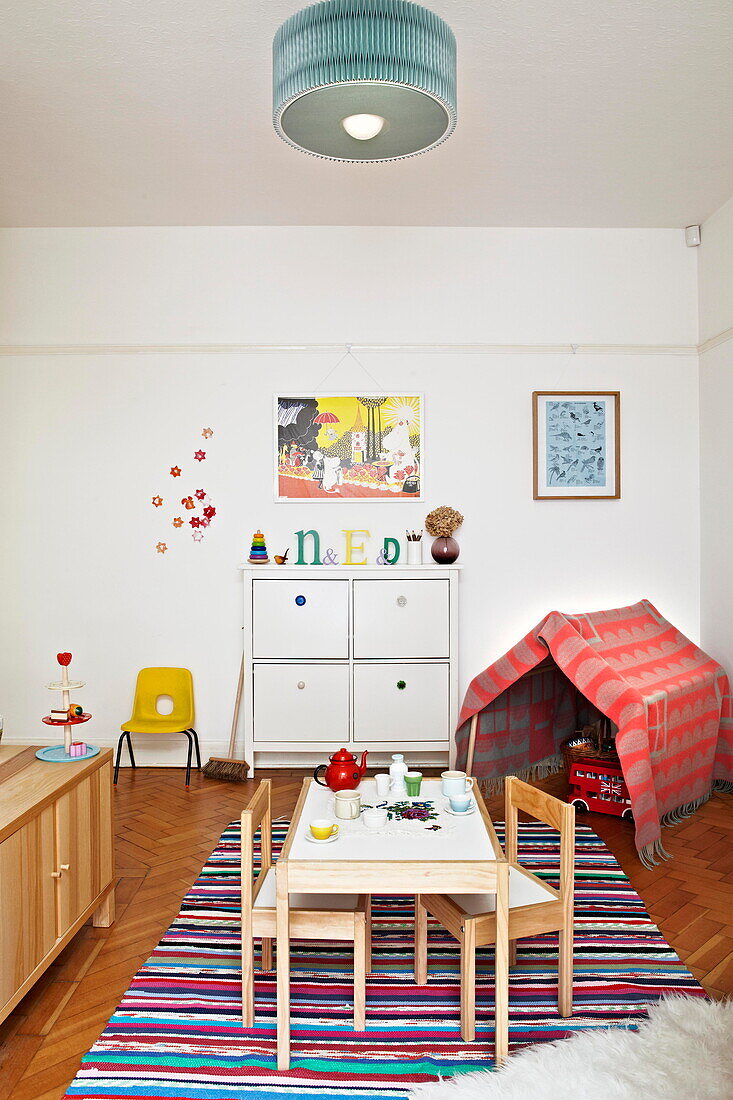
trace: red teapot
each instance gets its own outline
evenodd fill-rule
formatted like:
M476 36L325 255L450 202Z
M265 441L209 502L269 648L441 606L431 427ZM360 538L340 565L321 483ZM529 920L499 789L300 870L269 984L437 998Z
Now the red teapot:
M355 756L343 748L338 752L332 755L329 764L321 764L314 771L314 779L320 785L329 787L332 791L355 789L359 784L366 770L367 750L362 752L361 761L357 762ZM325 783L319 777L319 773L325 769Z

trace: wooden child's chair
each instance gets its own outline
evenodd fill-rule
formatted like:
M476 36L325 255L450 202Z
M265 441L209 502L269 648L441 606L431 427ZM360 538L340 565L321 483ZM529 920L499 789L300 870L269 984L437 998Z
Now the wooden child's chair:
M509 898L509 961L512 966L516 961L516 940L559 930L558 1012L563 1018L572 1015L575 822L575 808L513 777L507 777L505 784L506 837L505 854L510 865ZM428 912L459 941L461 954L461 1037L467 1042L475 1040L475 948L496 943L495 895L419 895L416 899L415 968L417 985L427 985L427 916ZM518 864L518 810L560 832L560 864L559 889L555 889Z
M241 815L242 970L242 1014L244 1027L252 1027L254 1023L254 937L262 937L262 970L272 970L272 941L276 934L276 878L272 860L271 780L264 779ZM371 971L371 898L367 895L323 895L293 894L290 900L290 931L293 938L320 940L352 941L354 945L354 1031L364 1031L366 1027L366 974ZM254 881L253 844L255 831L261 826L261 869Z

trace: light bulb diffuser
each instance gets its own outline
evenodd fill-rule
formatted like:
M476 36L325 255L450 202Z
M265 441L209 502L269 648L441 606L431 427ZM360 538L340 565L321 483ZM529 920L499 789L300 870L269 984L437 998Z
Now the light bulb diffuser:
M382 116L369 114L353 114L341 120L341 124L346 132L355 140L364 141L370 140L377 136L383 129L385 125L385 120Z
M401 159L430 150L450 136L456 126L456 45L451 28L433 12L408 0L323 0L292 15L278 30L273 43L274 127L283 140L302 151L327 159L356 162L377 162ZM346 125L354 116L370 115L389 121L368 137L355 134Z

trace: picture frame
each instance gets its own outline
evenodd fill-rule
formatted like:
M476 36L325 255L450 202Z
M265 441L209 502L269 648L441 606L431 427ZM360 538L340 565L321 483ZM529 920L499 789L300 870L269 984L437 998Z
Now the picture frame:
M620 500L621 486L620 443L620 391L533 391L533 499L538 500Z
M424 502L425 398L421 392L356 392L316 394L287 391L273 394L273 441L274 495L275 502L326 503L337 499L366 503L374 501Z

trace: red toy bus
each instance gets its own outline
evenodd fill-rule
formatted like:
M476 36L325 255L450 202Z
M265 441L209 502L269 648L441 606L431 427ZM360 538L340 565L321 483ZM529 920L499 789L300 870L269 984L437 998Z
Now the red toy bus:
M569 776L570 790L567 800L580 812L593 811L619 816L630 819L633 817L628 789L624 780L620 762L589 757L576 760L572 763Z

